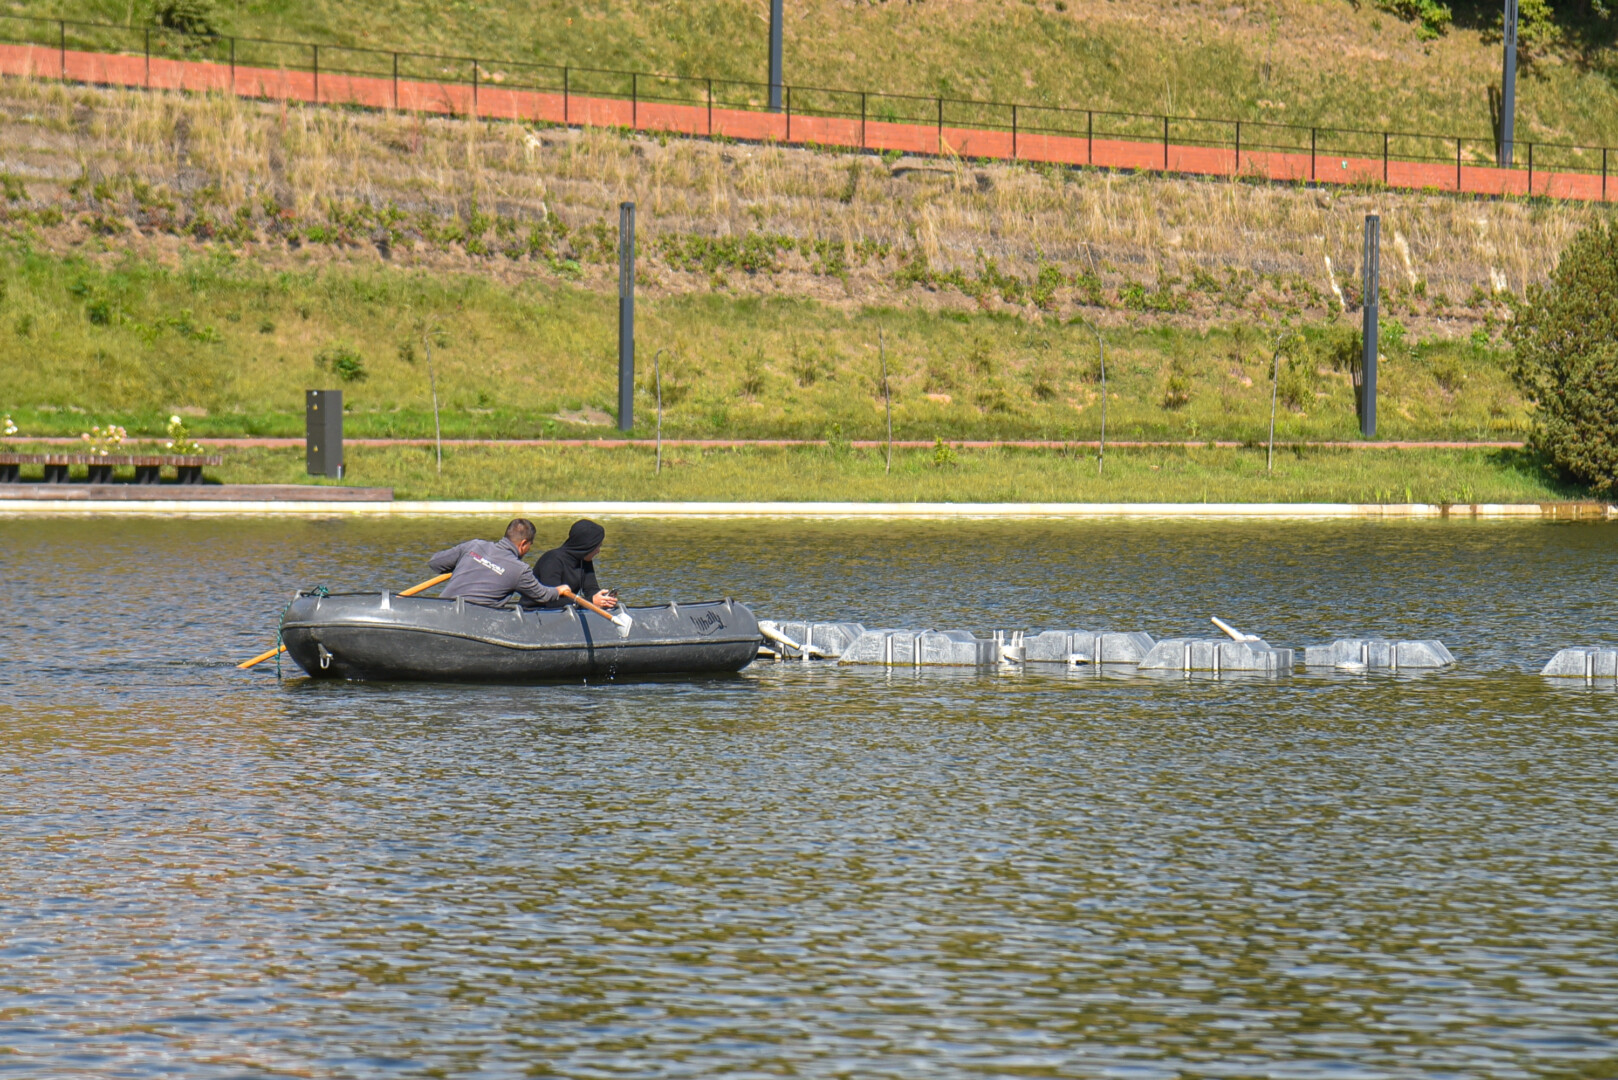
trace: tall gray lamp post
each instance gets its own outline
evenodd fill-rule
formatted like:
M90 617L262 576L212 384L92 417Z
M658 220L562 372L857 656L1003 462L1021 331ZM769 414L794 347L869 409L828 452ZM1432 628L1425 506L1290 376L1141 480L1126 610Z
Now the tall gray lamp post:
M1357 401L1362 437L1369 439L1376 436L1377 370L1379 347L1379 297L1380 225L1379 215L1372 214L1365 217L1362 265L1362 353Z
M1503 27L1503 71L1501 101L1500 138L1498 163L1501 168L1511 168L1513 159L1516 66L1518 34L1518 0L1504 0Z
M634 239L635 203L626 201L620 207L619 296L619 359L618 426L621 431L630 431L633 425L634 361L634 284L635 266Z
M783 49L782 44L783 0L770 0L769 45L769 112L779 113L782 109L783 75Z

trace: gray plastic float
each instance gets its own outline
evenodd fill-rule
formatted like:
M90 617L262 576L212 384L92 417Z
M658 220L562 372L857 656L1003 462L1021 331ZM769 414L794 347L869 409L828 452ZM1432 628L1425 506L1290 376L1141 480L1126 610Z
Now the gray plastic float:
M1329 667L1351 670L1384 669L1391 671L1415 669L1429 669L1447 666L1455 662L1454 657L1442 642L1436 640L1392 641L1377 639L1342 639L1327 645L1310 646L1305 649L1305 665L1311 667Z
M979 638L965 630L934 631L930 630L878 629L866 631L844 649L840 657L840 663L897 666L993 666L1001 661L1000 645L993 639Z
M838 621L822 622L761 620L759 626L770 650L782 659L801 659L811 657L819 659L836 659L866 631L860 623Z
M1024 658L1027 662L1089 664L1139 664L1154 646L1153 640L1148 634L1137 632L1105 632L1075 629L1071 630L1051 630L1023 635Z
M1618 648L1604 647L1571 647L1558 651L1540 673L1545 676L1584 678L1605 678L1618 679Z
M1263 640L1249 635L1243 640L1207 638L1175 638L1158 641L1138 665L1140 670L1167 670L1219 672L1255 672L1274 675L1291 674L1295 666L1295 651L1289 648L1272 648Z

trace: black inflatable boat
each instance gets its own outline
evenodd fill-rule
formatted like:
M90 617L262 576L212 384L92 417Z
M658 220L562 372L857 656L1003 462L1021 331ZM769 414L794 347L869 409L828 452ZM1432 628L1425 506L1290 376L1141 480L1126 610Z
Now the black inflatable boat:
M281 636L289 654L311 677L368 680L412 680L513 683L587 677L736 671L754 660L763 639L749 607L731 600L627 609L634 623L626 638L610 620L574 607L544 611L486 607L455 600L399 596L387 593L337 594L299 593L284 614Z

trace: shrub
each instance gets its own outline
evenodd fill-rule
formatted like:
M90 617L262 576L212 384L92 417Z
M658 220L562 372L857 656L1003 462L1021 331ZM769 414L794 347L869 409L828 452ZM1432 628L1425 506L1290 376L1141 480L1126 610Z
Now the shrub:
M214 21L216 14L212 0L158 0L153 9L153 22L158 27L189 35L216 36L219 32Z
M741 379L739 383L739 388L743 396L749 400L755 400L763 394L767 386L765 365L761 350L756 349L744 359Z
M1281 404L1293 411L1301 411L1314 402L1319 383L1319 374L1312 357L1306 354L1299 356L1286 356L1281 363L1278 377L1277 396Z
M362 357L352 349L343 345L328 347L315 355L315 364L325 370L329 370L344 382L363 381L368 375Z
M1322 339L1320 346L1320 356L1333 372L1353 373L1358 370L1362 361L1363 351L1363 342L1361 334L1358 330L1340 330Z
M1618 487L1618 225L1595 223L1580 233L1563 253L1548 285L1531 285L1506 333L1515 350L1512 366L1513 380L1536 405L1529 444L1563 473L1604 495Z
M1162 407L1172 410L1181 408L1190 403L1192 392L1192 384L1189 367L1183 357L1175 356L1170 363L1169 372L1162 401Z

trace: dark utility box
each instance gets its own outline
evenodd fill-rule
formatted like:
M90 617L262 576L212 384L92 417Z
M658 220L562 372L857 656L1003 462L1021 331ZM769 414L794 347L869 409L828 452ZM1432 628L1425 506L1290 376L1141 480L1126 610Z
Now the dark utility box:
M306 467L308 474L340 479L344 473L342 392L337 390L307 390L306 395Z

